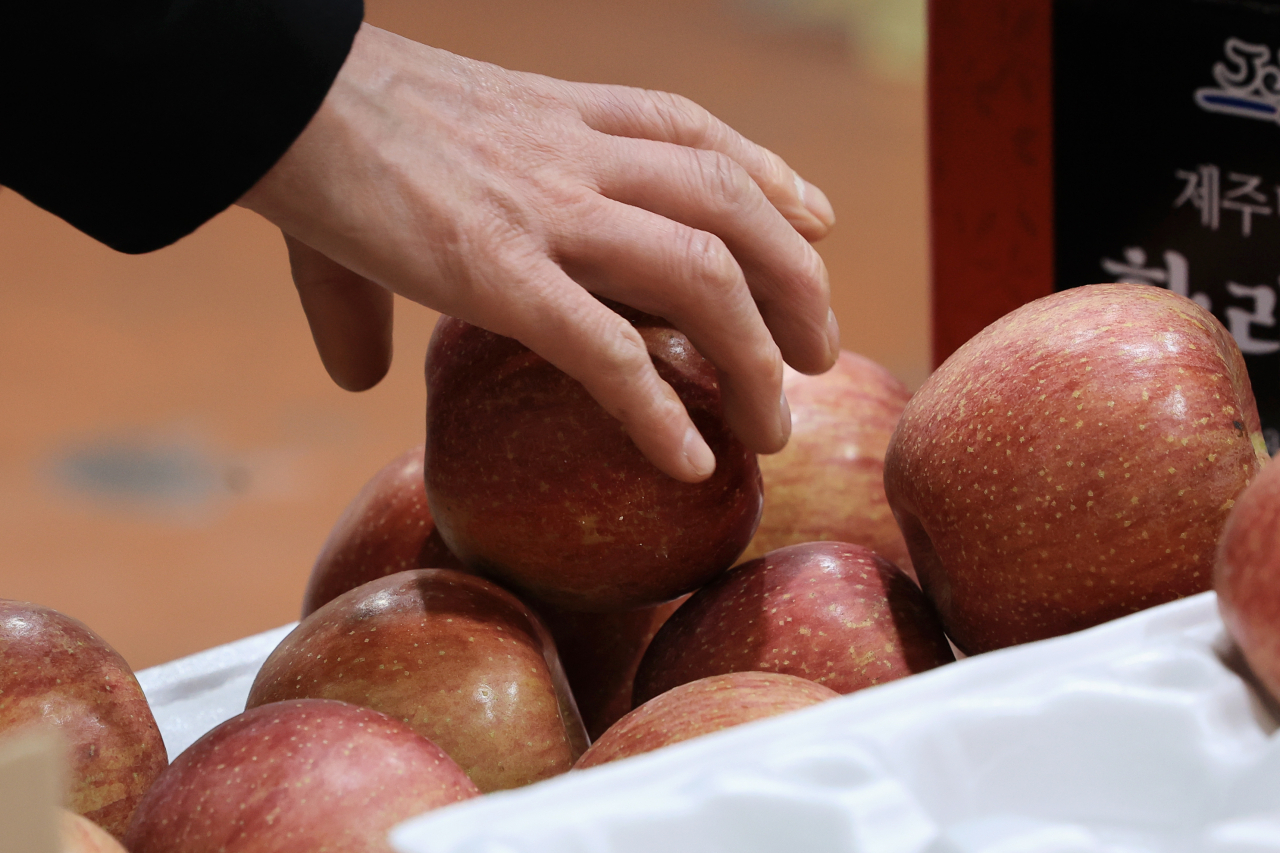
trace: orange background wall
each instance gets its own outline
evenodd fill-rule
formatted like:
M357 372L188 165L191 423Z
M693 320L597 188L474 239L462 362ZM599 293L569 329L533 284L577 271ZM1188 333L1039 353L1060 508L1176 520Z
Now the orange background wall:
M233 208L175 246L140 258L114 254L6 190L0 202L0 597L38 601L84 620L140 668L295 620L309 568L330 526L366 478L397 453L421 440L425 402L420 365L435 314L398 302L397 359L389 377L375 390L354 396L331 386L319 363L292 287L280 235L253 215ZM667 89L692 97L752 138L776 151L829 194L840 219L835 233L822 244L846 347L872 356L915 387L929 369L924 104L918 74L887 78L871 71L867 50L838 29L796 24L728 0L539 0L368 0L368 21L427 43L514 68L574 79Z

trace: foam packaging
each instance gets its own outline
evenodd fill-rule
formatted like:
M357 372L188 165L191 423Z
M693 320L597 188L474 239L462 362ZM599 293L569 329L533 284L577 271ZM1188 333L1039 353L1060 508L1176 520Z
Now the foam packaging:
M392 832L392 845L403 853L854 853L1060 853L1164 851L1219 853L1280 853L1280 738L1275 710L1263 703L1225 638L1212 592L1147 611L1074 635L979 656L778 718L755 723L622 762L565 775L521 790L485 796L410 820ZM173 757L204 731L240 711L257 668L288 626L139 673Z

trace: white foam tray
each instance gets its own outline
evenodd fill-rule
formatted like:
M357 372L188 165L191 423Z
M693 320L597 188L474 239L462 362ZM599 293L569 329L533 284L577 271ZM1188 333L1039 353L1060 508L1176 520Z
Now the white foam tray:
M1192 851L1208 853L1280 853L1280 744L1276 716L1238 672L1211 593L1173 603L1071 636L984 655L810 708L592 770L572 773L524 789L478 798L407 821L392 833L392 843L402 853L1009 853ZM173 757L210 727L240 711L255 671L290 626L139 673Z

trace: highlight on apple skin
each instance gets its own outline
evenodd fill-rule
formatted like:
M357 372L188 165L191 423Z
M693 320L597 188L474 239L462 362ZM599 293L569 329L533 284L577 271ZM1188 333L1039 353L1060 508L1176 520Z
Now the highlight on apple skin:
M463 562L534 601L568 610L615 611L661 604L698 588L733 565L753 535L762 513L762 486L756 458L732 433L722 418L717 373L682 334L662 320L615 305L643 337L658 374L672 386L715 455L718 467L709 479L697 485L676 481L655 468L633 444L621 424L589 396L581 384L520 344L453 318L442 317L435 328L427 355L426 490L431 511L445 543Z
M1108 284L1071 289L1031 302L992 324L955 352L924 384L907 406L886 454L885 491L907 541L919 582L939 611L950 639L968 655L1064 634L1210 588L1215 545L1234 500L1267 458L1249 378L1236 343L1216 319L1193 301L1148 285Z
M681 684L714 675L742 671L770 671L799 676L845 694L955 661L934 609L908 575L864 546L837 542L815 542L785 547L737 567L697 592L669 618L650 644L636 676L634 702L637 706Z
M406 724L374 710L332 700L308 699L271 704L251 709L215 727L175 759L142 800L124 840L129 853L313 853L319 850L340 850L346 853L393 853L386 836L393 826L418 814L479 795L478 790L449 756Z
M102 638L78 620L43 605L0 599L0 733L39 723L55 727L70 745L70 761L67 806L117 837L122 836L142 796L169 762L163 740L144 693L127 662Z
M587 738L549 633L534 613L507 591L476 575L445 569L403 571L365 584L334 599L301 622L266 659L249 691L248 708L286 700L318 698L344 701L378 710L405 722L440 747L459 764L481 790L487 792L526 785L567 771L587 746Z
M627 714L606 731L579 759L574 769L578 770L645 753L656 749L746 723L783 714L839 697L835 691L806 679L780 673L756 672L734 672L708 677L678 686L650 700Z

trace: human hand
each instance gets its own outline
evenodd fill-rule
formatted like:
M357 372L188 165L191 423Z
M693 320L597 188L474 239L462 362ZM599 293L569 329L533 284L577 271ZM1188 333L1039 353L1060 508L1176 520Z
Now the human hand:
M821 373L834 363L840 347L824 264L807 241L824 237L835 220L826 198L772 153L750 142L691 102L677 96L624 87L571 83L468 60L365 25L321 109L287 153L239 202L277 224L286 235L294 277L322 359L337 384L354 391L377 384L391 363L391 292L502 335L515 338L579 381L626 429L644 455L672 477L693 483L709 477L716 461L671 388L656 374L639 333L592 294L671 320L719 370L725 419L750 450L767 453L782 449L791 429L782 388L782 359L804 373Z

